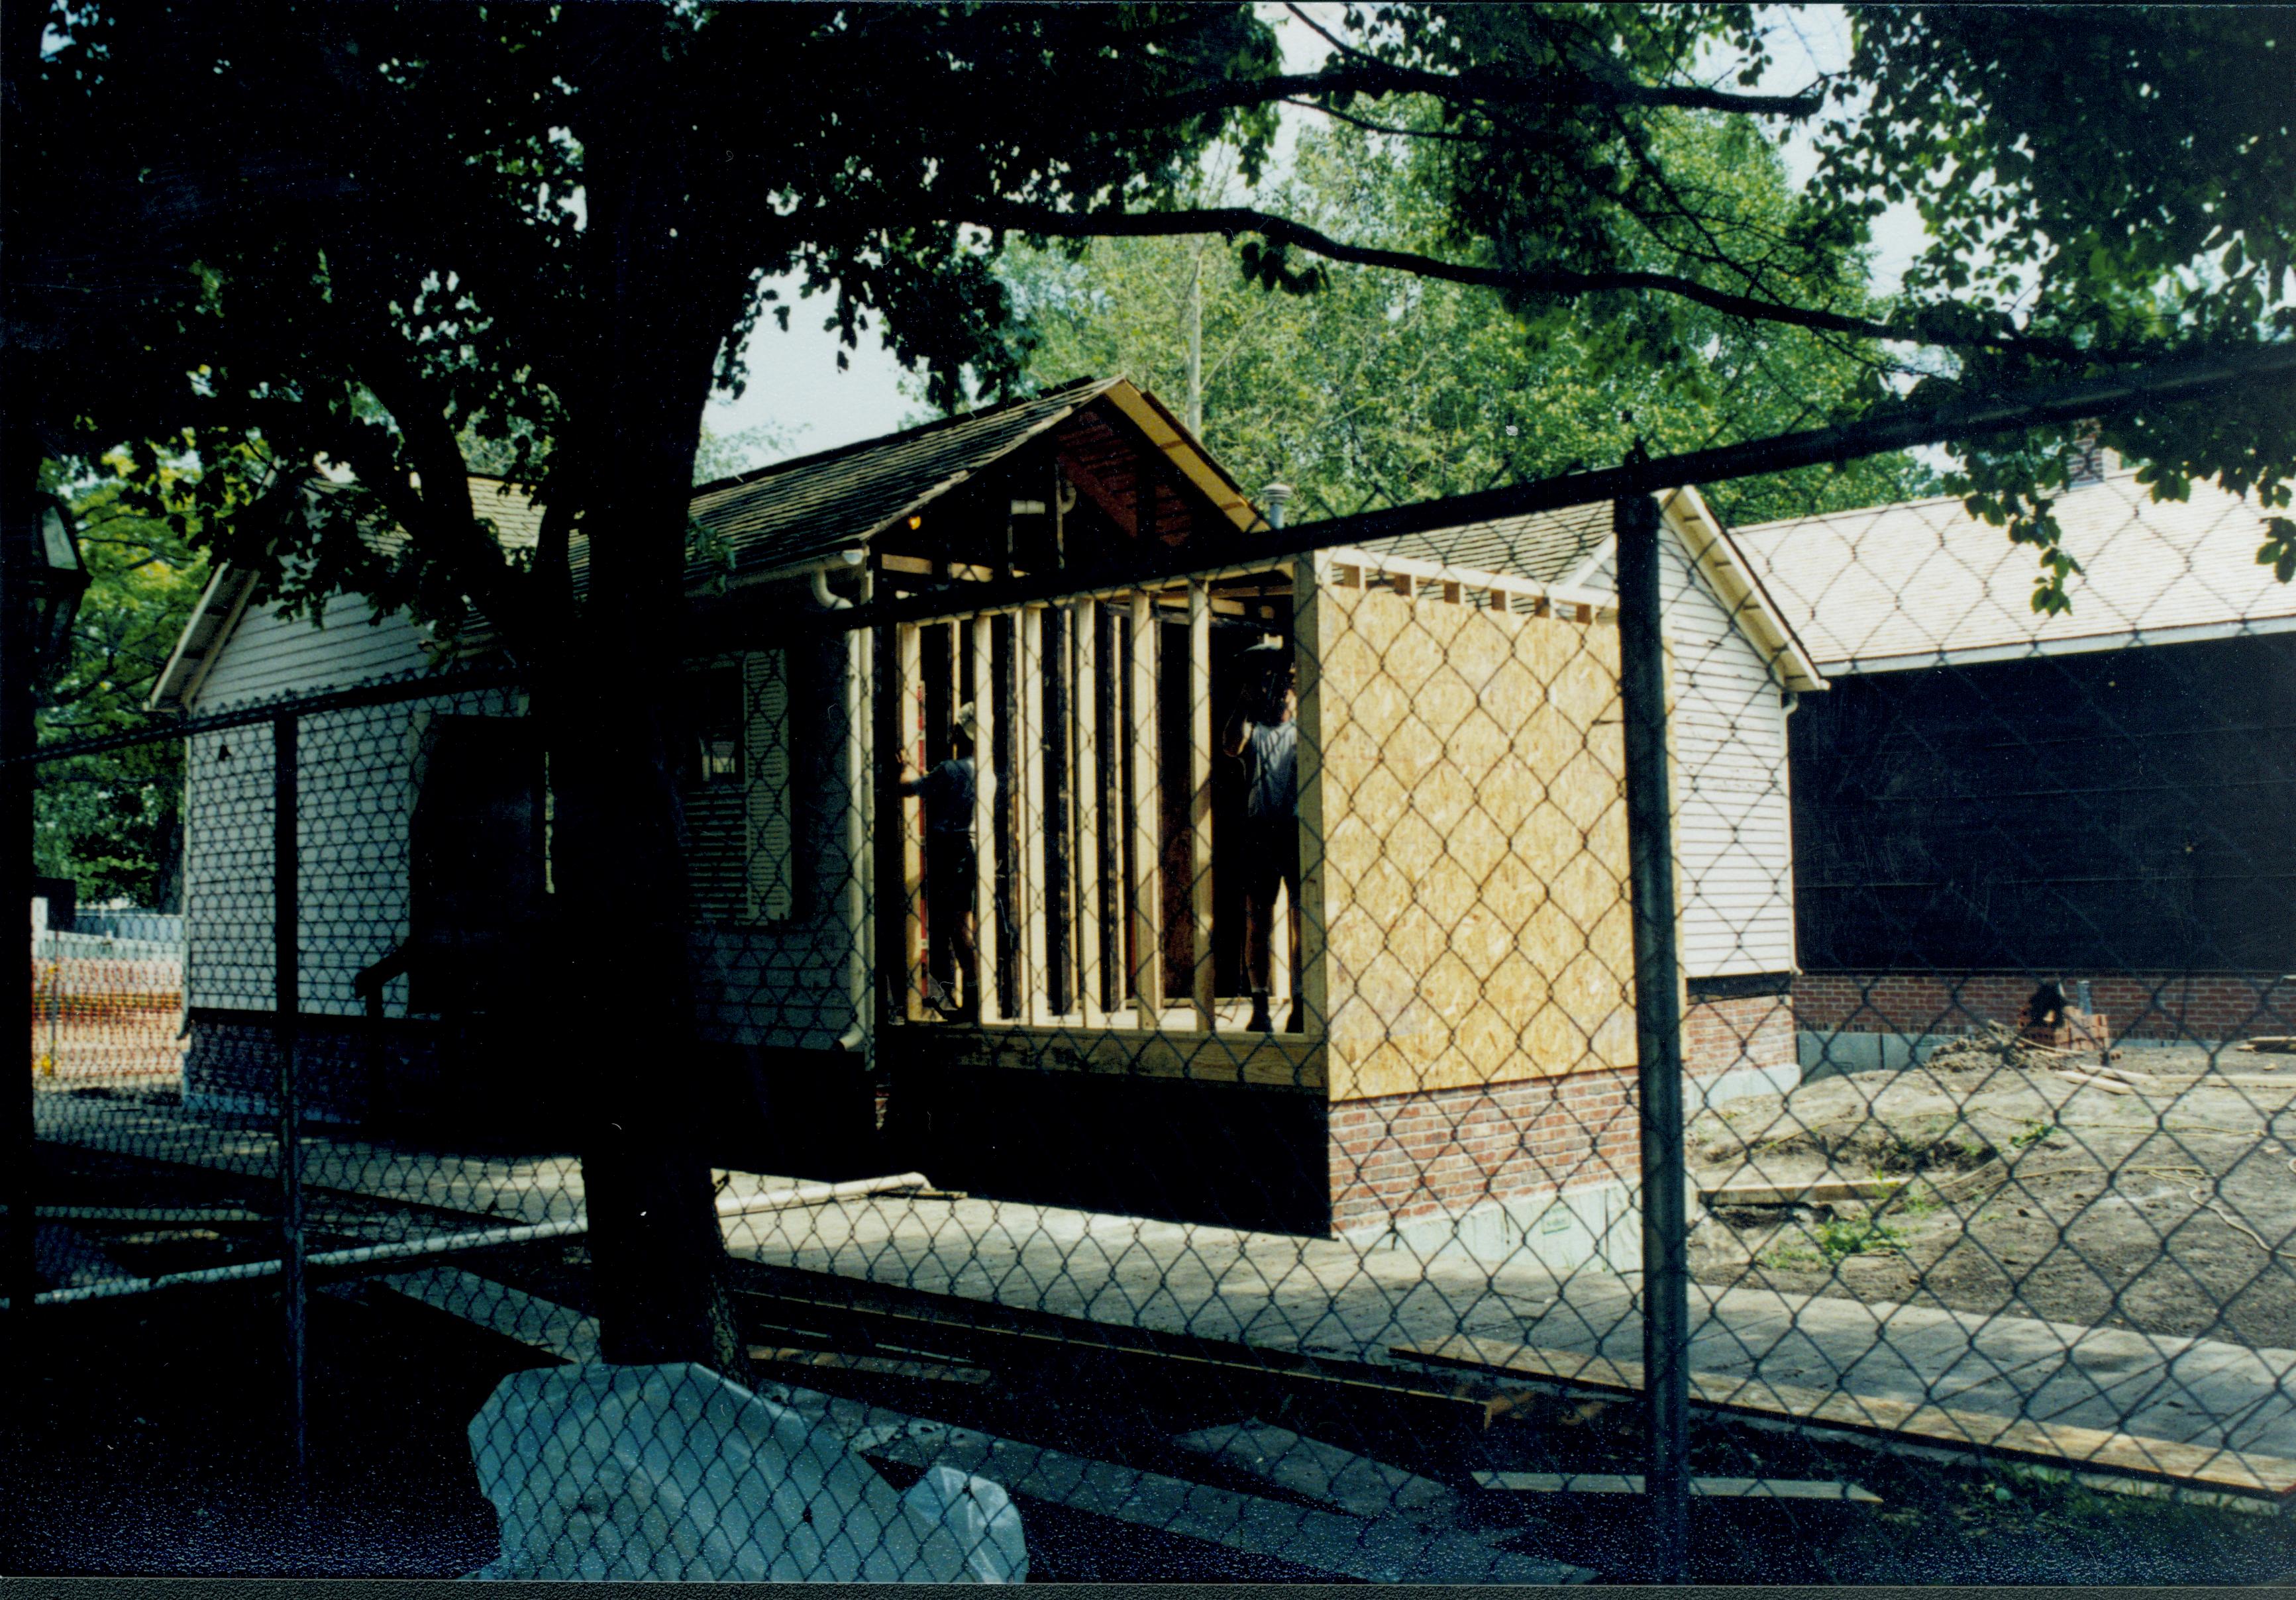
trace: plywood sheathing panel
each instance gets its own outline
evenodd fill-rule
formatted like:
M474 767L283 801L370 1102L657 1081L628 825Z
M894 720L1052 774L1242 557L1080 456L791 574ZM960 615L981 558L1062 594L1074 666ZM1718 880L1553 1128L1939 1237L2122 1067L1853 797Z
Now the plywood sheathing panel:
M1631 941L1615 627L1403 598L1389 589L1330 587L1318 599L1331 1099L1335 1101L1538 1078L1633 1065Z

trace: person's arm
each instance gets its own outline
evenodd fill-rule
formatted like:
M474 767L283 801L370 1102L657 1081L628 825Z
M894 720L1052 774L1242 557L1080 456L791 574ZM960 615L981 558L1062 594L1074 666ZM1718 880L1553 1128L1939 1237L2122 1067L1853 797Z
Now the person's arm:
M1252 725L1247 715L1243 706L1239 704L1229 718L1221 736L1222 753L1231 758L1241 755L1249 738Z

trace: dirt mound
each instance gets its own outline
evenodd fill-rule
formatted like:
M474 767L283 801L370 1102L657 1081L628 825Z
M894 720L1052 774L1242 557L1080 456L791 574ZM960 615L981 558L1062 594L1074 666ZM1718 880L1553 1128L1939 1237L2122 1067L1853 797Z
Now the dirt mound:
M2015 1030L1999 1022L1987 1021L1979 1033L1952 1040L1931 1051L1923 1065L1936 1072L2016 1071L2046 1071L2058 1069L2078 1059L2093 1059L2095 1052L2059 1049L2027 1041Z

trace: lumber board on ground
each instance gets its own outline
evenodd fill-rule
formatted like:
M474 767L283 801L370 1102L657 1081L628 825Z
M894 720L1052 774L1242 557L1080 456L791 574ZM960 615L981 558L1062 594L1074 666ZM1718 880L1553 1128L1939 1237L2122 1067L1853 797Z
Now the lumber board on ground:
M1690 1480L1693 1496L1717 1498L1778 1498L1880 1504L1882 1497L1857 1484L1833 1480L1791 1480L1700 1476ZM1525 1493L1597 1493L1640 1495L1645 1491L1644 1474L1533 1473L1478 1470L1474 1475L1479 1486L1492 1490Z
M945 1465L997 1482L1016 1494L1366 1581L1567 1583L1592 1578L1584 1569L1501 1548L1471 1534L1399 1518L1379 1520L1259 1498L965 1429L913 1422L906 1426L880 1424L855 1437L852 1447L865 1457L922 1468Z
M1291 1491L1364 1517L1380 1517L1400 1513L1448 1511L1457 1502L1457 1493L1448 1485L1363 1455L1276 1426L1252 1420L1200 1430L1174 1439L1182 1449L1224 1462Z
M1760 1207L1885 1201L1918 1187L1940 1199L1956 1198L1989 1180L2005 1179L2009 1169L1997 1159L1967 1170L1939 1175L1924 1173L1917 1177L1825 1178L1798 1182L1723 1184L1699 1189L1700 1202L1708 1208Z
M570 1308L455 1267L437 1267L418 1271L390 1275L371 1281L394 1292L570 1362L593 1362L601 1359L600 1332L596 1319Z
M987 1384L994 1376L987 1368L947 1362L928 1357L923 1359L818 1350L803 1346L750 1345L747 1352L752 1361L771 1366L793 1366L972 1385Z
M802 1320L808 1334L829 1339L839 1328L852 1328L871 1349L894 1344L950 1353L996 1369L1013 1360L1083 1356L1160 1365L1210 1380L1270 1384L1279 1394L1301 1387L1318 1392L1353 1392L1371 1399L1434 1405L1447 1412L1472 1412L1486 1424L1512 1407L1514 1396L1487 1384L1461 1381L1447 1391L1432 1387L1427 1376L1392 1367L1329 1361L1264 1347L1244 1350L1218 1342L1091 1323L1054 1313L1026 1311L913 1292L875 1304L852 1294L849 1280L824 1280L772 1293L737 1287L731 1291L741 1327L753 1339L776 1337ZM802 1283L813 1275L786 1269L786 1277Z
M204 1207L148 1208L89 1205L43 1205L33 1208L36 1219L45 1220L107 1222L132 1225L162 1226L174 1225L203 1227L226 1225L277 1224L278 1215L245 1208Z
M2296 1461L2250 1452L2184 1443L2069 1424L2038 1422L1838 1389L1826 1390L1694 1371L1690 1375L1692 1403L1704 1408L1857 1433L1913 1439L2146 1480L2278 1498L2296 1493ZM1645 1381L1642 1362L1456 1335L1429 1344L1397 1344L1390 1352L1401 1359L1503 1373L1608 1392L1639 1395Z

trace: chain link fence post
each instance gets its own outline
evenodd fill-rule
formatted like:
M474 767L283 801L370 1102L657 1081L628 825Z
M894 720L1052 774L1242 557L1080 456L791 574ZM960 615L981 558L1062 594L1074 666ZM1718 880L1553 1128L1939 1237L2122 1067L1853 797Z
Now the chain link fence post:
M29 971L33 959L29 912L33 856L33 766L26 760L34 744L30 649L25 612L27 601L0 546L0 907L4 907L6 960L17 976L8 981L8 999L0 1012L0 1025L23 1047L37 1021ZM35 1253L36 1084L26 1072L8 1101L7 1156L0 1164L7 1172L5 1239L0 1245L0 1288L12 1302L12 1340L23 1350L38 1284Z
M1659 502L1650 495L1635 495L1615 502L1621 696L1632 907L1643 1241L1643 1318L1648 1435L1647 1493L1652 1522L1654 1579L1680 1582L1686 1577L1688 1474L1687 1392L1689 1327L1680 1004L1662 617Z
M282 1300L285 1321L291 1448L299 1483L308 1469L308 1436L307 1392L308 1310L304 1264L304 1217L301 1178L299 1058L299 716L290 712L274 719L274 898L275 1003L276 1010L277 1111L282 1244Z

